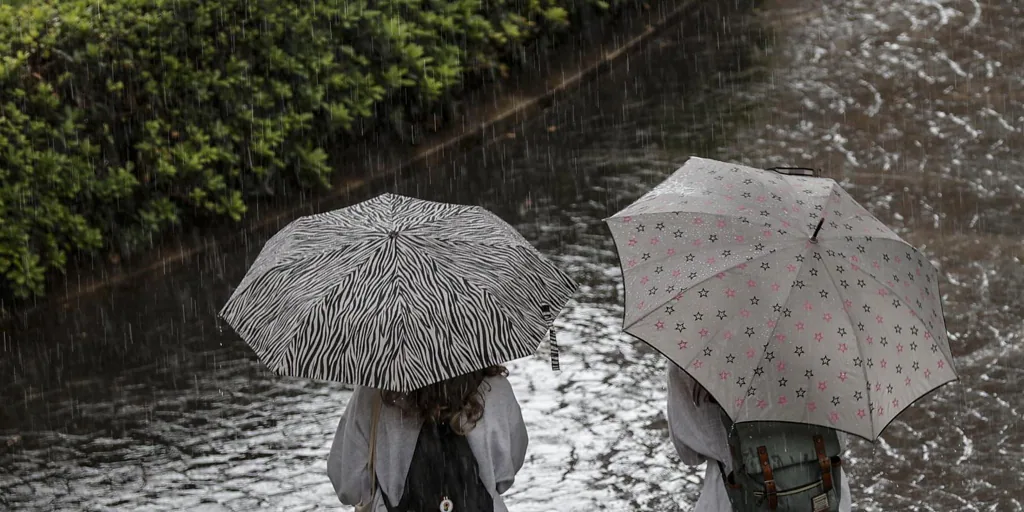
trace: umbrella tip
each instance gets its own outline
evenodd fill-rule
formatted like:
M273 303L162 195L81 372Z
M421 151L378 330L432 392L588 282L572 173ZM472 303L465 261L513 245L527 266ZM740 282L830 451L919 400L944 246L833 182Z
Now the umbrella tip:
M392 240L396 239L399 235L399 232L396 230L392 230L388 232L388 237Z

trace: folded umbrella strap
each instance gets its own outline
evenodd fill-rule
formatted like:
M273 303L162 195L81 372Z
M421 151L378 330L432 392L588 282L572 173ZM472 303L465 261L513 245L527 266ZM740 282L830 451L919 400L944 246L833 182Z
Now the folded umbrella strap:
M551 364L553 371L560 371L560 366L558 356L558 349L556 336L553 323L555 318L552 309L549 305L545 304L541 306L543 316L546 321L551 323L549 331L549 340Z
M768 505L770 510L777 510L778 506L778 494L772 468L769 461L766 446L760 446L757 450L764 480L765 493L768 499Z
M560 371L560 366L556 336L553 326L550 330L550 353L552 369L554 371Z

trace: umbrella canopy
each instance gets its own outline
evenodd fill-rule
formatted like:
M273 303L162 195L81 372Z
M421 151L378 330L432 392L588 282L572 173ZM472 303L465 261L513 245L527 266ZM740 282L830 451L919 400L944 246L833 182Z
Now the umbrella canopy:
M619 251L625 283L625 330L654 346L705 386L735 421L788 421L828 426L872 440L906 407L933 389L956 379L939 298L937 272L921 254L869 213L831 179L787 175L705 159L693 158L663 183L607 221Z
M387 193L347 208L297 219L269 240L220 313L269 368L282 375L337 381L403 392L534 353L557 313L578 287L574 281L545 258L511 226L481 207L437 203Z

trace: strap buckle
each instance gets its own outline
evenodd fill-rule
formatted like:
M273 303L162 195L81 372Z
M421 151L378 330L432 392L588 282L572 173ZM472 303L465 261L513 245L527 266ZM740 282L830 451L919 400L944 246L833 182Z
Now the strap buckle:
M822 435L814 435L813 441L819 464L822 475L822 482L823 492L827 493L833 489L832 460L826 454L824 441Z
M774 480L773 471L768 456L766 446L760 446L757 450L764 480L765 495L768 501L768 506L770 510L777 510L778 506L778 491Z

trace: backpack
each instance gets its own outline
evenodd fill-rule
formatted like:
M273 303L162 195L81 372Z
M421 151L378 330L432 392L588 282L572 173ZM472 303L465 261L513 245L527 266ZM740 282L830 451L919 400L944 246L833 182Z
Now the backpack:
M836 430L827 427L787 422L747 422L734 424L722 410L723 420L729 432L728 441L732 458L733 473L726 474L725 465L718 463L725 480L726 489L734 511L739 512L767 511L788 512L838 512L841 495L841 447Z
M494 508L491 495L479 478L477 462L466 437L455 433L447 422L435 423L429 420L424 422L419 434L412 461L406 480L404 493L398 505L393 508L385 495L384 502L389 512L493 512Z

